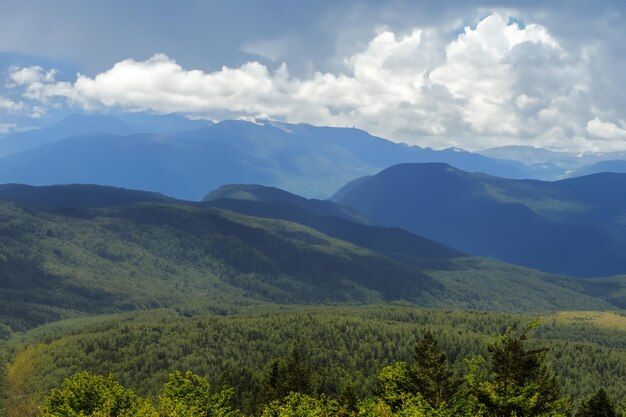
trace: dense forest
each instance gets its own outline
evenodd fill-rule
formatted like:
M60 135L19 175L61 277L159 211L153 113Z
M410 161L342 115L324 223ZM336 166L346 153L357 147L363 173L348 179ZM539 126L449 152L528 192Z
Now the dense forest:
M531 333L524 330L538 317L497 313L419 309L397 306L343 307L294 307L261 308L236 315L204 314L190 317L183 312L165 310L55 323L26 333L4 345L4 354L13 357L6 367L3 387L5 414L10 417L37 416L43 408L50 415L55 415L51 404L59 403L54 398L70 395L72 384L92 384L130 395L151 410L149 415L226 415L212 411L176 414L159 408L172 370L184 372L174 378L196 380L184 384L212 385L210 398L222 398L218 402L246 415L431 415L482 415L512 415L488 407L530 406L537 381L516 381L512 392L497 391L504 382L496 378L511 372L498 370L494 356L510 343L525 351L504 355L516 361L528 356L537 367L535 377L548 378L540 388L550 391L549 411L518 411L518 415L559 415L584 408L585 402L601 390L616 407L624 400L626 373L626 318L616 313L576 313L545 315ZM446 357L445 375L449 376L454 395L435 401L416 382L420 359L416 348L428 338ZM471 390L475 403L465 403ZM101 379L97 375L112 375L112 379ZM497 396L485 399L486 392ZM202 377L186 375L186 370Z

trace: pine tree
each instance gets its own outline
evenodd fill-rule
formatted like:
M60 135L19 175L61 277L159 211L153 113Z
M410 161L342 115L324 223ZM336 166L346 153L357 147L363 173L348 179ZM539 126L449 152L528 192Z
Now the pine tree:
M527 344L529 335L535 324L519 332L510 329L501 339L488 346L491 357L491 375L489 380L480 382L472 387L473 394L488 411L488 415L499 416L525 416L558 415L563 408L559 385L556 377L549 372L544 362L547 349L543 348L530 348Z
M595 394L580 406L575 415L575 417L617 417L616 411L612 402L603 388L600 388Z
M437 342L431 331L427 331L415 347L415 364L411 369L418 392L422 394L429 404L436 408L441 404L449 401L458 389L459 383L453 376L453 374L449 367L446 355L439 347Z

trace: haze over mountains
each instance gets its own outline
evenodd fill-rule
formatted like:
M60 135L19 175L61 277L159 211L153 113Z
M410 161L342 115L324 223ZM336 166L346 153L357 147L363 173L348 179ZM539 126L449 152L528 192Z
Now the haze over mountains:
M265 121L261 122L229 121L198 129L198 125L209 122L191 121L175 116L144 116L143 125L129 115L121 119L108 116L74 115L48 128L10 135L0 140L0 154L7 155L0 160L0 181L43 185L70 183L92 183L161 192L179 198L199 200L210 190L229 183L261 183L275 186L310 197L328 197L347 182L360 176L373 174L390 165L403 162L447 161L470 171L481 170L497 175L519 178L524 177L524 166L518 162L502 161L454 149L438 151L399 144L375 137L357 129L324 128L307 125L291 125ZM177 129L182 132L172 134Z
M356 129L296 125L267 121L226 121L214 124L204 120L190 120L181 116L129 113L115 116L74 114L47 128L13 134L0 139L0 183L20 183L36 185L71 184L96 184L147 191L142 201L201 200L209 190L216 190L204 198L209 204L248 214L300 222L340 238L361 235L360 245L383 247L373 229L358 232L340 222L396 226L465 252L552 272L577 276L604 276L626 273L626 227L623 218L626 212L624 176L608 174L556 182L520 181L524 178L575 176L605 170L622 171L625 161L600 160L623 155L575 155L527 147L502 147L483 151L487 156L455 149L437 150L395 143ZM0 199L29 204L29 190L19 186L2 186ZM78 189L50 187L36 192L51 201L62 201ZM84 201L98 203L109 197L104 188L92 196L86 187ZM324 198L332 195L342 206L298 196ZM335 225L321 227L320 216L333 216ZM277 187L237 186L222 187L227 184L260 184ZM128 196L110 203L125 203ZM394 239L405 240L398 234Z
M210 190L230 183L260 183L274 186L308 197L327 198L348 182L356 178L374 174L394 164L409 162L443 162L469 172L481 172L496 176L520 179L524 178L553 179L610 169L619 172L624 170L623 162L602 163L586 167L603 159L621 159L624 155L576 156L532 148L514 147L485 150L483 155L452 148L440 150L400 144L372 136L359 129L320 127L303 124L296 125L267 121L226 121L215 124L205 120L192 120L176 115L154 115L142 113L128 113L119 115L74 114L48 127L11 134L0 139L0 183L22 183L36 185L83 183L107 185L159 192L176 198L199 200Z
M477 153L494 158L512 160L524 163L527 167L528 178L551 180L586 175L603 172L617 172L622 173L626 172L626 152L601 153L587 152L579 154L564 152L559 152L548 149L538 148L530 146L504 146L494 148L484 149Z

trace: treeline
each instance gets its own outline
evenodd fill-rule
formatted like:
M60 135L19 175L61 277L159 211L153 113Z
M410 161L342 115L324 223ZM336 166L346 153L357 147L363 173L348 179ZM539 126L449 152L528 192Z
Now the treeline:
M93 374L115 375L116 380L142 397L157 398L172 369L190 370L205 377L216 387L233 386L232 405L246 414L259 414L269 397L278 398L290 392L285 386L275 385L276 395L268 395L268 375L281 375L295 347L310 371L305 393L317 398L323 395L335 397L352 392L357 398L366 398L376 391L378 372L392 361L411 362L417 337L430 330L445 353L456 378L468 374L467 358L478 356L489 358L487 347L495 334L501 334L509 327L520 326L534 319L526 316L481 312L430 310L396 306L334 307L318 307L264 308L234 316L203 315L191 317L164 311L113 317L109 320L67 328L61 332L38 330L38 337L25 340L26 345L12 344L3 392L7 417L29 417L35 415L46 393L79 370L86 370ZM570 398L572 405L605 387L609 396L619 401L624 400L626 375L626 332L615 326L598 326L587 320L567 321L558 316L544 318L529 344L550 347L545 357L546 364L559 378L561 396ZM605 316L613 321L618 316ZM286 380L276 376L275 381Z
M412 360L395 362L384 367L375 378L373 394L365 398L359 398L350 383L339 393L313 394L311 379L315 371L309 364L306 356L299 345L294 345L287 356L272 362L256 395L262 400L260 408L251 414L266 417L316 416L323 417L381 416L392 417L451 417L455 416L490 417L528 417L532 416L575 417L612 417L625 416L624 411L619 411L603 389L583 400L574 408L571 401L562 395L557 378L548 368L545 361L546 348L533 346L528 340L533 324L521 330L511 329L488 345L488 356L473 356L466 359L467 371L460 376L456 376L432 332L427 331L415 346ZM53 389L46 398L40 417L201 417L218 416L231 417L247 415L233 405L234 390L230 388L214 389L207 378L189 372L173 371L156 399L142 398L121 385L112 378L81 372L65 380L61 387Z

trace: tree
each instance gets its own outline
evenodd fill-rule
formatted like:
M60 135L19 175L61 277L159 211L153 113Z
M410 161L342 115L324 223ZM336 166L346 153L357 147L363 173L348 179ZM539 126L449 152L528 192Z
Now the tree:
M469 377L473 382L470 387L471 394L477 398L480 406L491 416L514 416L518 417L548 415L555 416L562 412L564 405L560 395L560 388L556 377L549 372L544 363L547 349L543 348L530 348L527 343L530 332L537 324L532 324L520 332L510 328L505 335L488 346L488 350L491 357L491 365L490 374L487 380L482 380Z
M304 350L301 343L295 342L286 358L280 359L276 359L271 363L265 378L265 386L266 395L270 401L283 398L292 392L311 394L311 368L308 364L305 358Z
M446 354L440 349L436 340L431 331L427 331L421 340L416 344L414 357L415 361L415 365L411 369L417 390L426 400L432 407L438 408L442 403L449 402L458 389L459 385L459 381L453 377L453 373L449 368Z
M575 417L617 417L617 414L614 405L603 388L600 388L594 395L582 404L576 412Z
M297 392L292 392L283 399L274 401L266 406L261 416L264 417L325 417L336 416L339 410L339 403L335 400L329 399L323 395L319 398L315 398L308 395Z
M161 417L234 417L240 415L239 411L233 410L229 404L233 393L233 389L226 389L218 392L214 392L207 379L194 374L188 370L184 375L179 371L174 371L169 376L169 380L164 386L162 394L159 398L159 409Z
M405 404L411 401L421 404L425 401L433 409L445 406L452 398L457 391L460 384L458 380L453 377L453 373L449 368L446 354L440 349L433 333L428 330L415 346L414 365L409 367L405 362L396 362L382 369L378 377L376 392L378 396L395 411L403 408Z
M86 416L109 417L156 417L157 413L149 402L139 397L132 391L123 387L109 376L92 375L87 372L81 372L65 380L60 389L53 389L46 399L41 417L82 417Z
M378 375L375 391L377 397L390 407L394 411L400 409L409 399L418 394L417 387L406 362L395 362L381 369Z

